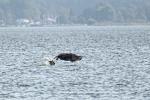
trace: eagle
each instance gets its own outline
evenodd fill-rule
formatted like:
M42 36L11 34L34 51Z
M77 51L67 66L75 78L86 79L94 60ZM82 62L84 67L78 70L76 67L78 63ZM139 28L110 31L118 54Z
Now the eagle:
M82 59L82 56L77 55L72 53L61 53L53 58L55 59L53 60L49 60L49 64L51 65L55 65L55 64L54 60L61 60L73 62L78 61Z
M60 58L60 60L69 61L73 62L78 61L82 59L82 56L77 55L72 53L62 53L58 55L53 59L59 60Z

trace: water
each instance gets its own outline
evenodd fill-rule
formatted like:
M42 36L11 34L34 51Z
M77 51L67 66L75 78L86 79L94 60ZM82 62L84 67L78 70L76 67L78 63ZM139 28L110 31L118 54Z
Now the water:
M98 27L79 26L69 27L64 27L26 28L0 28L0 100L150 100L150 26L104 26ZM57 61L55 66L51 66L46 63L49 58L51 59L60 53L64 52L70 52L78 54L83 56L83 59L81 61L73 63L62 61Z

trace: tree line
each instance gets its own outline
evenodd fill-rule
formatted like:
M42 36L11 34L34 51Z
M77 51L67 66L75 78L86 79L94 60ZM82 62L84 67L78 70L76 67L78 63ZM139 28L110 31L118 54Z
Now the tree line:
M0 0L0 23L13 24L15 24L17 19L21 19L23 18L41 21L42 20L49 17L56 17L56 24L88 24L93 25L91 24L111 23L149 23L150 21L150 0L99 0Z

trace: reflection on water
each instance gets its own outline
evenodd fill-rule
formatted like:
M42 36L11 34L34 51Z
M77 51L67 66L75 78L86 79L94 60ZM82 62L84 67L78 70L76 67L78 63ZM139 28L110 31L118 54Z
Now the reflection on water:
M146 26L118 27L113 27L109 26L107 27L62 27L40 28L1 28L0 31L0 96L0 100L23 100L21 99L30 100L97 100L150 100L150 32L150 27ZM47 60L44 58L49 58L51 59L61 52L72 52L83 56L83 59L81 61L73 63L62 61L57 61L55 66L51 66L47 64Z

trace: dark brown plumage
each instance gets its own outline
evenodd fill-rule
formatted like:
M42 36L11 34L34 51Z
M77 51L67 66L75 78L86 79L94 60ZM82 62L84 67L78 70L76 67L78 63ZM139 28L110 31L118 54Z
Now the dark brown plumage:
M78 61L82 59L82 56L79 56L75 54L71 53L62 53L55 57L56 60L60 59L61 60L69 61L73 62Z

